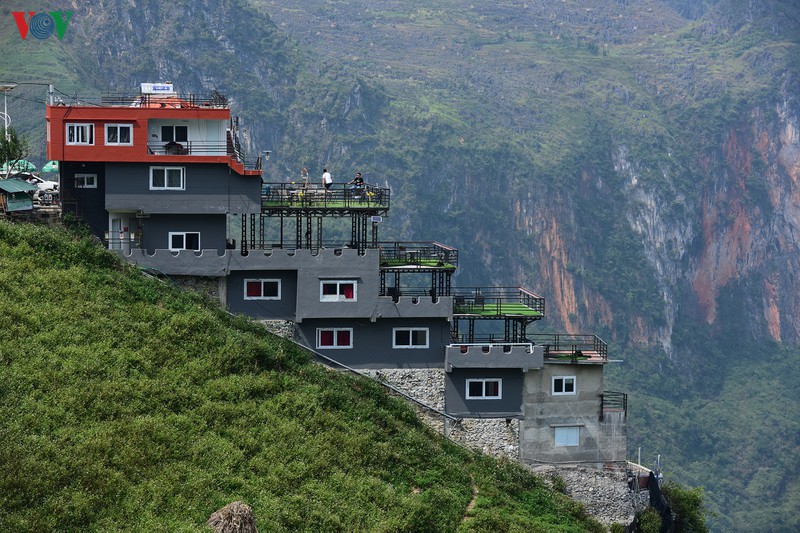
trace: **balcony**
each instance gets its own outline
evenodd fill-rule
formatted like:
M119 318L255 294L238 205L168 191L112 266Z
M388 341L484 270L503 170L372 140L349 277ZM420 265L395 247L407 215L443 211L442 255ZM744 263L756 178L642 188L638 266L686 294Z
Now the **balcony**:
M382 270L391 271L406 271L411 272L437 270L456 270L458 265L458 250L440 243L432 242L379 242L378 246L380 253L380 266Z
M607 344L594 334L556 334L540 333L538 334L527 334L527 338L536 344L544 346L544 359L548 362L561 362L573 364L584 362L592 363L607 362L608 354Z
M344 213L361 211L370 212L384 212L389 209L390 201L390 189L367 184L363 187L354 188L346 183L333 183L330 189L326 190L320 186L300 183L265 183L262 192L262 213L287 213L298 214L306 212L339 211Z
M477 288L465 288L460 287L452 289L451 293L454 298L454 318L470 318L481 319L504 318L518 318L532 320L537 320L544 317L545 303L544 298L523 288Z
M209 96L202 96L189 93L155 94L142 94L132 95L121 93L106 93L101 96L99 106L118 107L147 108L163 109L164 108L197 109L210 108L229 109L229 101L226 96L213 90ZM96 101L90 99L82 98L73 105L84 105L88 103L98 105Z
M600 415L599 419L602 421L609 415L615 413L619 413L623 418L627 416L627 394L615 391L604 391L600 396Z
M451 344L446 347L445 358L445 370L450 373L454 368L488 368L521 369L525 371L532 369L539 369L543 367L543 347L535 346L531 343L495 343L490 342L486 343L460 344Z

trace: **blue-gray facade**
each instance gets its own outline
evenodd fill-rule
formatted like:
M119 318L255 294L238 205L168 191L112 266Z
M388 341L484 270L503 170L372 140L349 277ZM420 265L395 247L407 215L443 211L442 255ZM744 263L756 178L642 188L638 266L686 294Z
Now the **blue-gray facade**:
M445 374L445 399L446 411L453 416L485 418L520 418L524 415L523 406L524 373L521 369L495 368L459 368ZM468 382L494 382L499 381L499 391L498 398L488 394L483 397L476 397L470 398L468 392Z
M302 342L323 355L352 368L374 369L391 368L442 368L444 356L443 346L449 341L449 322L442 318L426 318L380 319L373 322L368 319L326 319L308 319L297 325ZM330 347L320 343L320 333L326 331L339 331L344 329L350 338L350 345ZM425 346L402 342L397 344L398 336L407 340L409 331L425 337Z

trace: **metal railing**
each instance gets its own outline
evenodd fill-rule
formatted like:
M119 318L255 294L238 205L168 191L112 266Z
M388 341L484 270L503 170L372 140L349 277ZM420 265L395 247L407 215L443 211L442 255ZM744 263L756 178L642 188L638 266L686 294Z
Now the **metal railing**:
M148 153L154 155L185 155L208 156L217 156L236 155L228 152L227 142L182 141L184 142L171 142L167 143L159 142L148 142Z
M333 183L329 189L324 189L321 185L299 182L286 183L282 182L276 183L264 183L262 193L262 208L301 208L305 207L354 208L389 208L390 200L390 189L366 183L363 187L353 187L345 183Z
M526 314L530 311L540 313L539 317L544 316L545 306L544 298L526 289L519 287L457 287L450 290L454 298L454 314L459 315L488 314L503 315Z
M627 416L627 394L616 391L604 391L600 396L601 403L600 414L600 420L604 420L604 414L608 412L622 412L624 416Z
M105 93L100 97L99 105L103 106L120 107L177 108L187 108L191 109L202 108L229 108L229 101L226 96L213 90L209 96L202 96L190 93L156 94L141 94L133 95L121 93ZM90 104L98 105L97 99L79 98L79 105Z
M545 345L545 359L549 358L555 358L559 356L568 355L574 360L576 360L583 355L582 352L592 352L598 354L603 360L607 360L608 353L607 344L597 336L592 334L560 334L539 333L535 334L528 334L527 337L537 344Z
M437 267L458 268L458 249L436 242L379 242L378 247L380 251L380 266L384 268L416 266L421 267Z
M248 170L261 170L262 166L262 158L259 156L251 156L239 151L230 151L227 143L221 142L186 141L181 143L175 142L170 143L154 142L148 142L148 154L153 155L182 156L186 155L193 156L226 156L244 165L244 168Z

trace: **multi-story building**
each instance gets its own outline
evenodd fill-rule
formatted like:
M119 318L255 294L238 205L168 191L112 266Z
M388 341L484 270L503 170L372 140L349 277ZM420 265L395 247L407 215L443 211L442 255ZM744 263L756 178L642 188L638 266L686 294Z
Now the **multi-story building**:
M171 276L193 276L216 280L220 302L231 311L263 320L292 321L298 341L317 353L352 368L369 370L426 369L443 375L440 393L445 412L457 418L519 421L519 459L527 463L573 461L601 463L625 459L625 395L603 391L604 367L608 360L606 344L594 335L541 334L531 331L533 323L545 317L545 300L526 288L454 287L451 280L458 267L459 250L436 242L383 242L377 234L391 203L388 187L334 183L329 190L304 183L262 183L262 157L246 158L238 136L238 120L232 118L227 98L214 92L209 98L176 94L170 84L145 84L136 96L106 96L98 102L51 103L46 110L48 158L59 161L61 201L64 214L86 222L94 234L129 261Z

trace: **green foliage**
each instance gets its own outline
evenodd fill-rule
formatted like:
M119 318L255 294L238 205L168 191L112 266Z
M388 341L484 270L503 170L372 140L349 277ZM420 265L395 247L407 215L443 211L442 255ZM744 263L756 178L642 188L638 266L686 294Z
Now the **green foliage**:
M653 507L649 507L638 516L639 524L639 531L642 533L659 533L661 530L661 518L658 512Z
M140 274L92 241L65 230L0 222L0 418L0 531L101 530L183 531L201 529L211 512L234 500L245 500L254 510L260 531L483 531L487 525L496 530L602 531L580 505L555 493L519 465L473 454L429 432L405 403L388 395L376 382L311 364L308 354L245 318L228 315L201 297ZM474 483L483 497L465 518Z
M708 531L705 521L705 511L703 503L703 488L685 489L673 482L665 482L662 487L664 495L669 503L672 511L675 517L675 526L677 531L681 531L701 533Z
M30 151L27 137L20 135L14 127L9 126L7 131L4 126L0 135L0 164L5 165L10 162L27 158ZM3 173L2 178L10 177L19 172L19 169L15 169L9 164L9 168Z

